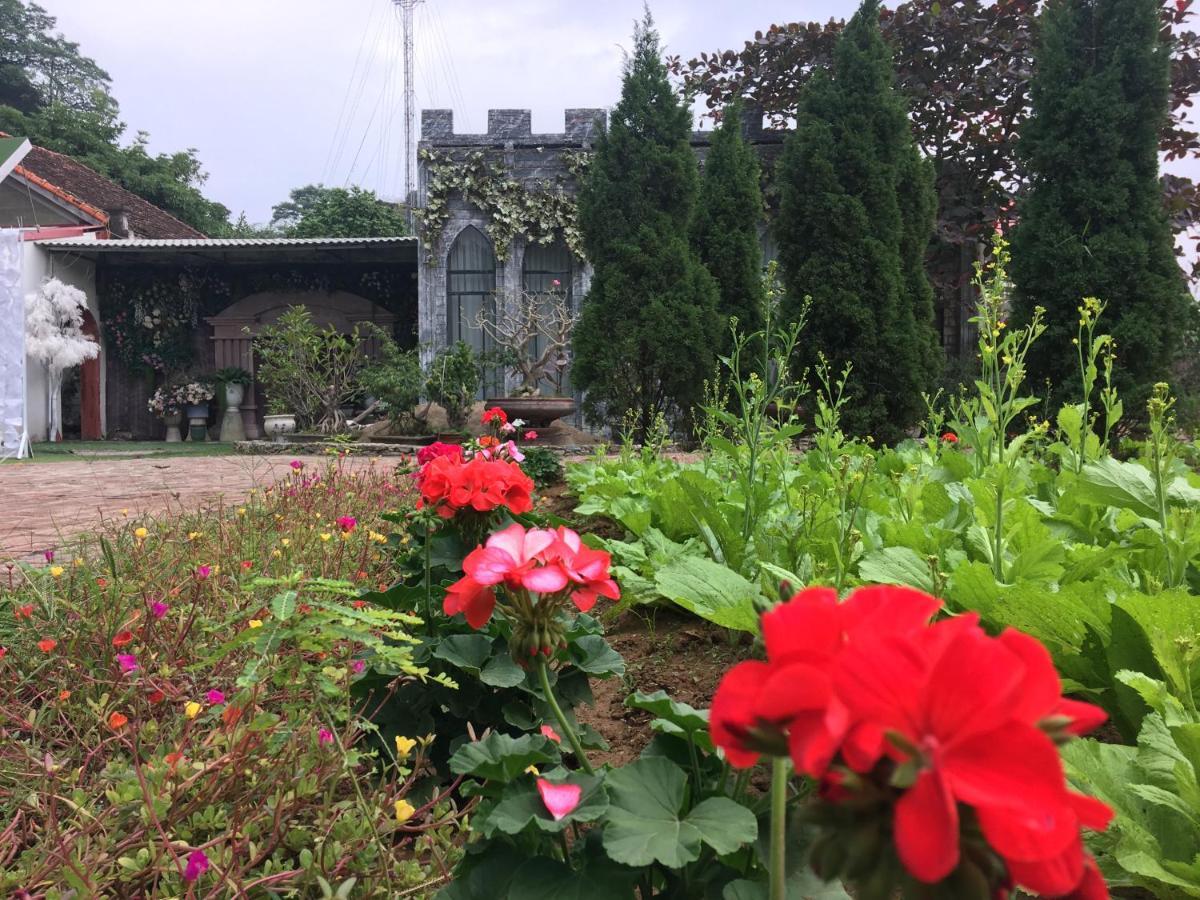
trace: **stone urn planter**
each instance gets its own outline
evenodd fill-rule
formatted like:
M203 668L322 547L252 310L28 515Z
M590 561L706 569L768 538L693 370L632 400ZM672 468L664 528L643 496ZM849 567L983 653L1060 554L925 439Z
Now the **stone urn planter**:
M166 428L165 442L181 442L182 438L180 427L183 417L181 412L177 411L172 413L166 413L162 416L162 420Z
M245 387L242 383L225 383L224 389L225 397L225 409L221 424L220 439L227 442L244 441L246 437L242 416L241 406L245 393Z
M534 428L545 428L555 421L575 413L576 401L573 397L539 396L518 397L488 398L484 400L485 408L498 407L504 411L510 422L519 418L528 426Z
M209 404L190 404L185 407L185 414L189 423L188 440L195 442L203 442L207 440L207 422L209 414Z
M294 413L266 415L264 419L264 431L275 443L285 443L288 435L294 434L296 430L296 421Z

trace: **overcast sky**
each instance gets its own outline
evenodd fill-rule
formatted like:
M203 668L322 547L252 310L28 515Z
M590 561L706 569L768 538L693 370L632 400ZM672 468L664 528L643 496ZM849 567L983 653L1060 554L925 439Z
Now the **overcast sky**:
M403 193L402 35L392 0L40 0L65 35L109 71L126 125L150 132L152 149L166 151L195 146L208 172L207 195L261 223L291 188L313 182L362 184L390 197ZM532 108L534 131L561 131L563 108L611 106L618 97L622 55L643 0L425 0L416 9L417 108L453 107L457 131L485 131L488 108ZM774 21L843 19L858 5L853 0L655 0L650 4L668 51L689 58L704 50L735 48Z

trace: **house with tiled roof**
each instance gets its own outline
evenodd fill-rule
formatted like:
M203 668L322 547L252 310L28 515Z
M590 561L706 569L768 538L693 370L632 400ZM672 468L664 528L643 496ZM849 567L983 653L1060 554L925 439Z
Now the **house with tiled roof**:
M0 184L0 227L15 227L36 232L72 228L95 233L101 238L202 239L205 235L73 158L42 147L32 146Z

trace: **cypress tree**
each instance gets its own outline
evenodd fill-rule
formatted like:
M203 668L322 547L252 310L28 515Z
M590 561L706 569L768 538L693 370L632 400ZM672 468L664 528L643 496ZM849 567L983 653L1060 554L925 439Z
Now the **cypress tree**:
M916 148L902 98L896 90L892 59L880 33L878 0L865 0L837 42L830 71L815 73L801 96L795 132L789 136L779 164L780 211L775 224L780 259L792 314L807 295L811 304L801 363L810 367L822 351L837 371L847 362L853 363L842 426L851 433L873 435L883 441L897 441L923 414L922 390L928 389L941 364L933 317L933 293L923 267L924 254L932 233L935 204L932 169Z
M750 334L763 326L762 252L757 229L763 217L759 164L755 152L742 137L741 104L736 101L725 106L720 127L714 132L703 170L698 204L692 230L692 243L699 257L718 284L719 296L717 310L724 330L720 346L725 353L730 351L731 337L726 324L731 317L737 317L739 331Z
M634 31L634 46L625 66L621 98L597 140L594 155L580 190L578 216L586 254L593 267L593 279L574 334L573 383L586 391L585 412L593 421L619 422L629 410L635 413L638 429L643 435L660 412L685 425L705 381L713 372L720 327L717 315L717 285L687 243L699 185L696 161L690 147L690 113L673 90L661 57L658 37L648 10Z
M1079 383L1075 347L1079 304L1085 296L1096 296L1109 306L1104 318L1117 344L1117 383L1127 411L1143 410L1153 382L1166 379L1189 321L1191 307L1177 260L1159 181L1158 142L1168 114L1169 50L1161 38L1157 0L1053 0L1042 14L1031 89L1032 115L1021 131L1018 148L1030 174L1031 187L1018 206L1018 224L1012 237L1015 319L1027 322L1036 306L1044 307L1047 330L1026 358L1033 384L1049 383L1058 400L1071 401Z

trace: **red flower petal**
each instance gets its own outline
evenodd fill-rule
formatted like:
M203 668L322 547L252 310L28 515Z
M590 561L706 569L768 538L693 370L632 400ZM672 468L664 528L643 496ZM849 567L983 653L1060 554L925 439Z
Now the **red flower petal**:
M746 768L753 765L759 758L759 752L748 747L744 742L748 730L755 725L753 707L762 686L773 671L767 663L752 660L739 663L724 675L713 698L710 714L710 735L715 745L723 749L730 764L736 768Z
M899 858L909 872L920 881L934 883L947 877L957 866L959 859L959 822L955 800L936 771L928 769L919 775L914 786L905 793L896 804L894 822L895 842Z

